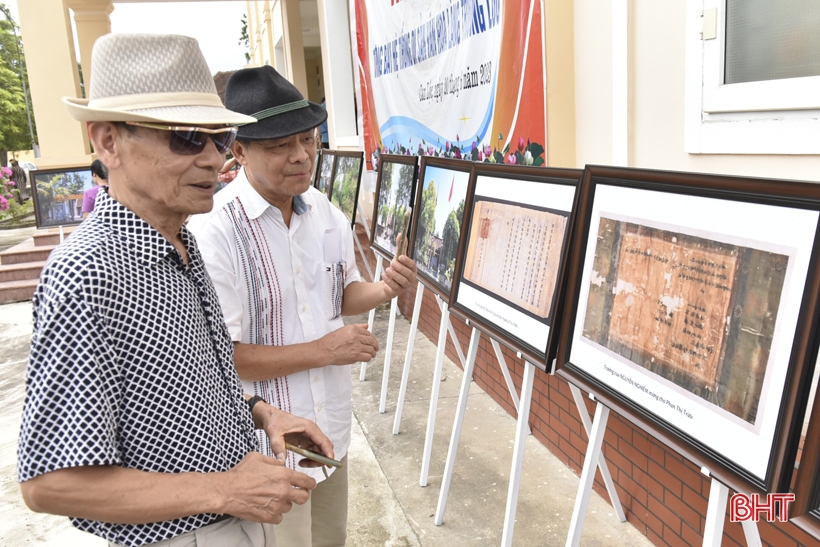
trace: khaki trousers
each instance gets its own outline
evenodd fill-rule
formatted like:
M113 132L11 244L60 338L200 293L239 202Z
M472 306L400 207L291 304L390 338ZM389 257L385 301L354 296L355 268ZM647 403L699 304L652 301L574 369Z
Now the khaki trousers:
M341 461L345 466L334 471L329 478L319 483L311 493L310 500L304 505L293 505L291 510L283 515L283 521L275 527L276 540L281 547L345 547L348 507L348 476L347 455Z
M171 539L149 544L143 547L276 547L276 541L272 524L265 524L242 520L233 517L175 537ZM109 542L109 547L120 547L116 544Z

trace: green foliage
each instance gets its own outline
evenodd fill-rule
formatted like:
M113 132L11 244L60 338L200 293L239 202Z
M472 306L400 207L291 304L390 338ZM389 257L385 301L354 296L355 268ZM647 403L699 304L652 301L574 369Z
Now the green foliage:
M428 187L422 192L421 209L416 230L416 238L418 243L413 245L418 249L416 260L425 266L425 270L429 270L428 260L430 252L429 245L430 237L433 233L435 228L435 209L437 201L437 192L435 182L431 181Z
M15 200L9 200L8 204L9 206L7 210L0 211L0 219L4 219L11 218L15 223L34 214L33 201L30 199L21 204L20 204Z
M460 223L456 211L451 211L446 221L442 235L443 242L440 260L441 268L444 274L448 280L452 280L453 273L460 233Z
M244 14L241 19L242 26L240 32L240 38L237 45L244 45L247 51L244 53L245 57L247 63L250 63L251 57L249 51L249 39L247 18L247 14Z
M15 150L26 150L32 147L26 112L26 106L20 74L21 67L24 75L27 80L27 73L24 62L24 54L19 28L11 22L5 14L6 8L5 4L0 4L0 121L0 151ZM5 165L5 155L4 153L1 162ZM15 30L18 36L15 40Z

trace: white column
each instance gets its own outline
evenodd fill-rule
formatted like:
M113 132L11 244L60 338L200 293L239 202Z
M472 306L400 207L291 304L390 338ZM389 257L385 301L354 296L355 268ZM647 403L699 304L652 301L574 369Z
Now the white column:
M328 120L329 144L331 149L344 148L359 149L359 140L356 133L356 123L354 103L355 99L354 91L352 58L353 46L351 39L347 3L336 0L317 0L320 30L325 96L329 115Z

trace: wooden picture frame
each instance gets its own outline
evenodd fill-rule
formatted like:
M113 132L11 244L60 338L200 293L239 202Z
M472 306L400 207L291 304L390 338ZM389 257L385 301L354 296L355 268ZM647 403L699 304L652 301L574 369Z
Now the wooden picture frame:
M412 215L412 209L414 205L418 167L418 156L384 154L380 157L375 196L375 209L371 223L371 248L389 260L394 257L397 249L397 237L405 224L405 215ZM403 235L407 239L407 232Z
M414 201L413 214L408 242L409 255L417 263L417 278L428 288L449 302L455 268L455 262L462 237L463 215L458 227L458 236L454 237L445 245L444 230L451 213L456 213L462 202L466 204L469 185L473 164L462 160L423 156L421 162ZM433 201L433 214L425 210L429 208L429 201ZM453 261L452 273L444 263ZM453 255L452 259L441 260L444 255Z
M71 166L55 168L42 169L30 171L33 201L37 228L76 225L83 221L82 205L84 192L95 187L90 166Z
M321 154L317 160L317 169L316 169L314 185L319 191L323 193L329 198L332 191L333 174L336 152L331 150L322 150Z
M587 166L579 195L572 250L569 258L565 305L557 359L560 375L599 398L603 403L700 466L729 487L745 494L788 490L808 387L800 381L813 367L817 352L817 321L820 280L818 273L820 185L797 182L594 166Z
M465 210L464 233L460 243L452 291L449 302L450 309L543 370L552 370L552 362L556 352L567 254L572 228L572 214L582 170L504 165L474 164Z
M335 159L329 197L330 201L344 213L350 221L352 229L355 224L359 191L361 183L361 176L363 164L363 151L334 151Z

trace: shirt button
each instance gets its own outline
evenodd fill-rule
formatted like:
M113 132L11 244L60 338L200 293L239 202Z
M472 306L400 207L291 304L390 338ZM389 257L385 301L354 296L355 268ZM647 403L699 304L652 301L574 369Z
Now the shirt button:
M303 305L301 309L302 312L305 312L307 310L307 306L305 305Z
M319 405L316 410L317 412L317 413L322 411L323 407L323 405Z
M298 268L295 270L295 274L298 275L300 274L300 268Z
M313 379L314 382L317 382L318 380L318 376L314 376Z

